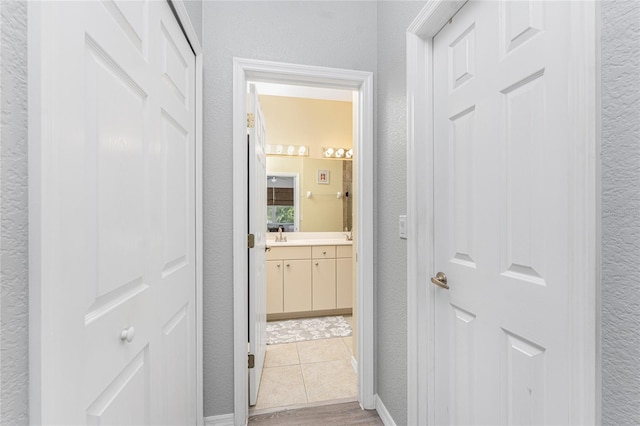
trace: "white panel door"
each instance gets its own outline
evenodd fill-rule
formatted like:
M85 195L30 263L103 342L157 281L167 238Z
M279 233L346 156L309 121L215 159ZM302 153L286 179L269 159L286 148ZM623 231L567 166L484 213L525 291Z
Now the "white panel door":
M47 424L196 424L195 282L195 112L195 58L168 4L163 1L48 2L42 5L42 77L41 81L42 125L40 218L41 245L39 249L41 323L39 420Z
M250 405L256 405L266 350L267 283L266 272L266 261L265 250L266 246L267 214L266 161L265 145L266 141L266 133L263 115L255 88L253 84L249 88L249 121L248 125L249 155L249 230L255 237L255 247L249 250L249 352L254 355L254 368L249 370L249 392Z
M570 127L567 61L570 43L569 3L525 1L500 2L469 1L434 38L435 272L445 272L450 289L436 288L435 394L437 424L568 424L569 416L570 379L568 372L570 342L568 310L570 290L571 222L569 203L571 182Z

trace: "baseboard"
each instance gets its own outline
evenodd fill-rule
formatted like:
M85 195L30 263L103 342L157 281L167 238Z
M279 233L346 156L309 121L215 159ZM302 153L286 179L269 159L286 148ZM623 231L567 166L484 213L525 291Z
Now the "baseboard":
M228 414L205 417L204 420L204 426L235 426L234 420L234 416L233 412Z
M391 416L389 412L378 395L376 393L375 398L375 407L378 414L382 421L385 426L397 426L395 422Z
M353 355L351 358L351 365L353 369L357 376L358 372L357 365L357 361Z

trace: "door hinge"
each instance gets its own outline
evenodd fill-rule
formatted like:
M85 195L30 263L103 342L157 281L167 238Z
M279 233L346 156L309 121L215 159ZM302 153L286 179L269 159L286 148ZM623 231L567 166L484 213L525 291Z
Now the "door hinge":
M248 367L249 369L253 369L255 365L255 358L254 354L248 354Z
M248 248L254 248L255 244L255 238L254 234L248 234Z
M254 115L253 113L247 113L247 128L254 128L255 124L255 120Z

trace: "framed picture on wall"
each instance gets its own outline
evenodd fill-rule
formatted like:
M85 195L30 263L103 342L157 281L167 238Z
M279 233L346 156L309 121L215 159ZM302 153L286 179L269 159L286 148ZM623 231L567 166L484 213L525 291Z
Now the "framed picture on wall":
M318 170L317 175L317 183L320 184L329 184L329 170Z

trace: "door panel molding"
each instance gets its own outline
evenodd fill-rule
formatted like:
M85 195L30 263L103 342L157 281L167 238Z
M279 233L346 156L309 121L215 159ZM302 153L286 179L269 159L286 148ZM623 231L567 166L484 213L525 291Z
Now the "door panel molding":
M358 163L357 178L360 190L356 194L358 209L355 244L358 248L357 278L358 328L357 344L360 358L358 364L358 400L365 409L375 409L374 386L374 349L373 310L374 306L373 267L373 73L367 72L234 58L233 109L233 214L234 218L233 239L234 377L234 420L236 425L244 425L248 418L247 361L247 318L248 312L247 303L248 261L247 246L248 182L246 130L246 118L247 104L246 95L247 81L305 85L326 88L353 90L356 94L354 98L354 110L357 106L355 151Z
M570 375L573 392L569 420L571 424L594 424L600 421L600 362L598 352L600 326L599 307L600 269L600 204L598 186L600 174L597 161L600 146L599 133L599 44L599 6L595 3L572 3L571 20L566 25L572 36L572 52L568 62L573 76L569 106L574 122L572 140L572 198L570 202L572 216L575 220L571 231L573 256L571 266L571 306L568 305L572 340L570 341L572 362ZM433 38L467 1L436 0L428 3L407 30L407 97L408 119L407 171L408 187L408 227L411 237L408 246L408 313L408 424L434 424L435 350L435 286L430 284L429 277L434 276L434 177L424 170L433 170ZM536 19L534 15L530 20L530 28L520 38L534 36ZM525 41L517 38L503 48L514 49Z

